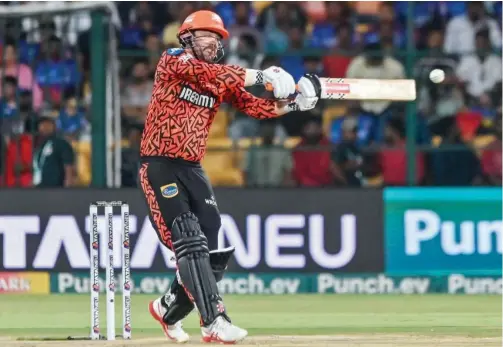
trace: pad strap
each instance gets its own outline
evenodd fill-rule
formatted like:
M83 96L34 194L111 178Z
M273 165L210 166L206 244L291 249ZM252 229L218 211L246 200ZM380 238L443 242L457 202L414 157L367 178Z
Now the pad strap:
M215 277L212 270L206 237L202 233L197 217L191 212L180 214L175 220L171 229L172 234L173 246L178 265L178 269L181 281L187 293L196 306L200 314L202 325L206 326L210 324L220 315L227 317L224 305L222 299L219 295Z
M167 311L163 318L164 322L169 325L173 325L177 322L183 319L191 312L194 307L194 305L189 298L178 280L179 273L177 271L177 278L175 278L171 284L169 292L164 297L161 302ZM217 282L222 280L226 270L228 262L235 250L234 246L219 250L214 250L209 252L210 258L210 263Z

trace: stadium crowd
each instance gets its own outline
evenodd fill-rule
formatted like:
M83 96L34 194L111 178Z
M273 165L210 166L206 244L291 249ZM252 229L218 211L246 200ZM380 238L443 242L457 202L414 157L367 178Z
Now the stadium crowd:
M415 3L413 15L413 42L407 42L407 1L382 2L139 2L116 2L120 18L114 18L120 51L121 112L124 138L122 142L122 186L135 186L139 157L139 143L153 84L153 77L158 58L163 49L180 46L175 35L181 23L192 11L209 8L220 15L231 35L227 43L225 63L260 69L280 65L297 79L305 73L314 73L324 77L373 78L415 78L419 87L413 131L406 131L406 104L385 101L345 102L323 101L311 112L292 112L276 120L259 121L237 112L229 106L220 111L213 124L208 152L203 164L215 185L238 186L398 186L407 184L407 136L414 136L418 150L416 156L416 184L438 186L501 185L502 176L501 109L502 105L501 2L428 1ZM90 79L90 12L83 11L65 16L35 17L0 21L0 137L0 187L61 186L88 186L90 181L90 118L92 95ZM433 68L443 68L448 78L438 86L427 80ZM415 48L414 64L408 77L406 49L409 45ZM272 97L261 86L249 89L255 96Z

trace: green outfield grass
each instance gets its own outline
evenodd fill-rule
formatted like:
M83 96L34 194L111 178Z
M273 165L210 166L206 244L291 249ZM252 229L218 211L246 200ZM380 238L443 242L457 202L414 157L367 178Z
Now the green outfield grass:
M224 297L227 307L234 322L246 328L254 335L284 334L291 335L318 335L381 333L395 333L470 336L477 337L492 337L501 336L501 296L453 296L443 295L409 296L315 295L273 296L229 296ZM89 295L73 295L68 294L50 296L0 295L0 336L20 337L25 336L54 336L89 335L90 308ZM162 337L161 329L148 313L147 304L153 297L145 295L137 295L132 298L132 317L133 337ZM185 326L190 333L198 332L198 319L194 313L186 321ZM121 296L117 295L116 315L118 335L121 327ZM105 332L106 323L104 295L101 295L101 330Z

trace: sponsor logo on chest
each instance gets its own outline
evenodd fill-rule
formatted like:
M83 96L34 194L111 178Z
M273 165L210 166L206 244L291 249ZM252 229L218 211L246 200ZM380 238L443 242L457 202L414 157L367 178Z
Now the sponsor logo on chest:
M179 98L201 107L209 108L213 108L215 104L216 100L215 98L210 96L201 94L193 90L189 87L184 85L179 95Z

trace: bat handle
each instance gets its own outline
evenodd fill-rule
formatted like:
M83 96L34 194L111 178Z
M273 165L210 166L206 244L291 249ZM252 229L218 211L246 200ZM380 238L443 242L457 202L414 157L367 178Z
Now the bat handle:
M271 83L266 83L265 85L265 89L268 91L273 91L274 89ZM296 85L296 90L298 93L298 85Z

